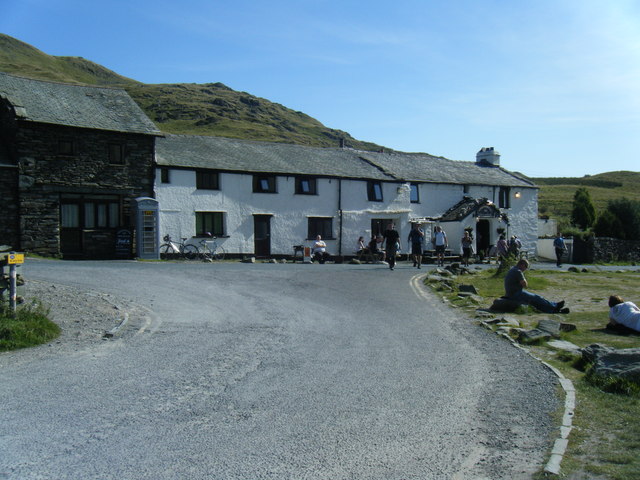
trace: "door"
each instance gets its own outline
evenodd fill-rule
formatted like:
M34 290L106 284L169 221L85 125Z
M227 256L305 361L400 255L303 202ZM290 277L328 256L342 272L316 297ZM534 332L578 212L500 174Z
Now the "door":
M476 251L482 258L488 255L490 246L491 246L490 239L490 221L485 219L480 219L476 225Z
M254 252L257 257L267 257L271 254L270 231L270 227L271 215L254 215Z

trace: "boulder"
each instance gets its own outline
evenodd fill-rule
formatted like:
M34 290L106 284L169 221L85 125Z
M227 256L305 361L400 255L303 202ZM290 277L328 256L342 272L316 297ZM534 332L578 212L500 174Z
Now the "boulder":
M560 322L553 320L547 319L543 319L539 321L537 328L550 334L554 337L559 337L560 331Z
M640 384L640 348L618 349L599 344L592 344L582 350L582 358L593 365L593 373L606 377L620 377Z
M503 313L507 313L514 312L521 304L516 301L502 297L494 300L493 304L491 305L490 310Z
M527 344L541 341L545 341L551 339L552 335L545 331L538 329L532 329L534 330L521 331L519 337L519 342Z
M477 294L479 293L475 287L474 285L459 284L458 287L459 292L464 292L473 294Z

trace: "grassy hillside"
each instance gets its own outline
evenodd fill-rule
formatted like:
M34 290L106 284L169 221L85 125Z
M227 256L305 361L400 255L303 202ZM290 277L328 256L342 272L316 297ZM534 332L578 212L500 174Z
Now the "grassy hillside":
M539 199L539 213L559 220L565 224L569 223L573 201L573 197L577 189L583 187L588 190L597 212L604 210L609 200L625 197L629 199L640 201L640 172L616 171L578 178L531 178L533 182L540 186Z
M25 43L0 33L0 71L38 79L124 88L161 130L168 133L211 135L317 146L338 146L340 139L345 139L348 146L365 150L380 150L381 146L355 139L346 132L328 128L308 115L244 92L235 91L220 83L200 84L144 84L122 76L99 65L79 57L61 57L51 56Z

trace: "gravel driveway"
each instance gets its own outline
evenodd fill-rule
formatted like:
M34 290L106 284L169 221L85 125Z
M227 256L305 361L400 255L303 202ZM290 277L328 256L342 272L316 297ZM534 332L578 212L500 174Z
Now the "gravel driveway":
M496 479L529 478L543 467L557 430L551 418L558 405L556 379L545 367L449 308L423 288L413 268L401 264L394 273L376 266L318 265L192 265L41 262L28 270L28 293L50 307L53 318L63 327L63 335L50 345L0 355L0 382L9 387L0 399L7 407L0 420L11 433L0 438L0 478L16 479L45 478L247 478ZM32 416L30 404L60 398L49 406L76 426L66 428L57 420ZM45 364L61 370L68 394L38 380ZM42 442L39 461L19 446ZM41 385L44 396L14 398ZM135 290L141 275L158 288ZM103 333L127 321L112 340L103 338ZM71 372L85 379L79 392ZM130 455L113 463L126 447ZM42 441L42 431L48 431L51 439ZM169 273L172 285L161 286ZM106 407L108 419L98 414Z

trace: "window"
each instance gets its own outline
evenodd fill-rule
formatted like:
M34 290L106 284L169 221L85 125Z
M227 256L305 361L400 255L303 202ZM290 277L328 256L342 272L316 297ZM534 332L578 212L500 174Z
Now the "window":
M124 158L125 160L124 151L124 146L120 144L109 144L108 150L109 156L109 164L120 165L124 164Z
M206 170L197 170L196 173L196 189L215 190L219 190L219 173L214 171Z
M296 194L317 195L317 182L315 178L305 177L296 177L295 192Z
M368 201L382 202L383 200L382 190L382 186L380 181L367 181Z
M411 184L410 197L410 202L413 203L418 203L420 202L419 191L419 185L414 183Z
M277 193L276 184L276 177L272 175L254 175L253 180L253 193Z
M170 172L169 168L165 167L161 167L160 171L161 183L166 184L170 183Z
M317 235L321 235L323 239L329 239L333 238L333 234L332 225L333 217L308 217L308 239L315 239Z
M224 212L196 212L196 236L207 236L207 233L211 233L212 235L220 237L225 235L224 224Z
M59 139L58 144L58 154L61 155L73 155L74 153L74 145L72 140L66 139Z
M470 189L469 185L465 184L464 186L463 184L463 192L464 194L468 194L469 192L469 187Z
M60 225L64 228L101 229L108 229L115 228L121 225L120 210L120 202L117 196L104 195L84 196L80 195L76 196L69 195L61 197Z
M498 204L500 208L510 208L510 187L500 187L499 194Z

